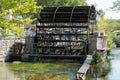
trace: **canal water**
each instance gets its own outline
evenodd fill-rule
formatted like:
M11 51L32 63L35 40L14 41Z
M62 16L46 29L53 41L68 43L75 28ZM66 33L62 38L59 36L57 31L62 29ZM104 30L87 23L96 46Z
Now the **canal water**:
M113 56L109 58L109 60L104 63L100 64L94 65L91 66L90 70L89 70L85 80L120 80L120 48L116 49L114 49L112 50Z
M0 64L0 80L75 80L75 75L77 71L81 65L78 63L3 63L5 64L1 63ZM91 66L85 78L85 80L120 80L120 49L113 49L112 51L114 55L114 56L109 59L111 60L109 60L104 63L95 65L91 65Z
M79 68L80 64L76 63L65 63L61 62L63 63L3 63L5 64L1 63L0 66L0 80L75 80L75 75L77 71Z

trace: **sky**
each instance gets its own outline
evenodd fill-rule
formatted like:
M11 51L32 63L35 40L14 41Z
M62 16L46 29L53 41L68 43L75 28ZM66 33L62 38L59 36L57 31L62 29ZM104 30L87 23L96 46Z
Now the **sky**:
M112 7L113 3L114 2L118 0L87 0L88 4L91 5L95 5L98 10L100 9L104 10L105 14L104 18L105 17L106 18L119 19L120 19L120 11L114 11L109 8Z

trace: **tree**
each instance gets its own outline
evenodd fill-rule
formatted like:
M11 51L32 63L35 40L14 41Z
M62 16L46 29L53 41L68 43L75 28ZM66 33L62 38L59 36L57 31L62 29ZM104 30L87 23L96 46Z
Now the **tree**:
M105 15L105 12L101 9L97 11L99 12L98 13L101 19L103 19Z
M38 4L38 5L45 6L76 6L87 5L86 0L36 0Z
M113 2L113 7L111 8L118 10L120 10L120 0L115 1L117 2Z
M5 36L9 36L8 32L9 33L10 31L13 35L20 36L24 34L24 32L23 25L29 23L33 21L35 19L31 19L31 17L32 17L34 13L36 13L39 7L35 4L38 4L33 0L0 0L0 29L2 30L2 34L5 38ZM12 18L8 18L8 14L10 14L11 12L11 15L14 17Z
M114 24L114 32L116 30L120 30L120 20L113 19L109 20L112 22L109 22Z
M57 5L60 6L80 6L87 5L86 0L58 0L58 1Z
M120 20L108 19L101 18L99 22L99 25L98 32L105 32L105 33L107 37L108 43L108 45L111 49L113 46L114 33L113 32L114 30L118 30L119 28L119 24L120 26L119 21Z

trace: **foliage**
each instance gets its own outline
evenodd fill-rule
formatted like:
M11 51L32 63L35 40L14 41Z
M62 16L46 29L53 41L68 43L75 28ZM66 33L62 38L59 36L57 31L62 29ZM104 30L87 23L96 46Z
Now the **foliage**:
M112 19L111 22L115 24L114 29L115 30L120 30L120 20L119 19L117 20Z
M120 47L120 37L114 37L113 41L114 41L117 47Z
M112 21L108 23L112 24L110 23L114 24L114 26L113 24L114 28L112 32L112 33L114 36L113 37L113 41L116 45L118 48L120 45L120 36L119 38L120 32L118 32L120 29L120 20L113 20L115 19L111 20Z
M106 31L106 33L108 37L108 45L111 49L113 46L113 40L115 35L114 35L113 31L117 29L114 28L118 27L118 25L119 23L114 20L111 19L110 21L110 19L106 21L107 25L106 28L107 26L105 33Z
M102 56L101 52L94 51L92 55L93 55L93 63L97 63L102 62Z
M94 64L96 65L91 65L90 71L91 69L91 76L96 78L99 77L103 77L107 75L108 75L108 74L111 70L111 65L110 61L105 61L104 63Z
M111 48L113 47L113 43L114 35L113 31L118 29L120 24L118 23L119 21L120 20L108 19L101 18L101 19L98 24L99 24L98 31L99 32L105 32L105 33L107 37L108 47Z
M115 1L117 2L113 2L113 7L111 8L118 10L120 10L120 0Z
M20 27L23 27L23 24L32 23L36 23L36 19L35 19L37 16L37 14L35 14L39 8L42 8L37 6L74 6L87 5L86 0L51 0L53 1L49 0L11 0L13 1L9 0L1 0L0 3L0 13L1 11L0 18L0 29L3 31L1 31L3 36L8 36L9 34L9 32L13 34L14 35L18 36L22 36L24 33L24 29ZM12 20L8 20L8 19L4 17L8 16L9 10L12 10L13 11L13 15L16 19L19 17L17 16L22 16L22 19L17 20L11 19Z
M4 36L8 36L9 34L9 32L13 34L14 35L18 36L22 36L24 33L24 29L22 28L24 24L26 24L31 22L35 19L32 20L31 18L34 13L36 13L38 8L41 8L36 5L37 3L33 0L1 0L0 3L0 14L1 12L0 17L0 27L2 31L1 31L3 35ZM8 14L10 14L15 17L12 18L9 18ZM12 13L13 11L13 15Z
M45 6L76 6L87 5L86 0L36 0L38 4L38 5Z
M92 69L91 73L92 71L92 76L95 77L101 77L101 76L103 72L103 65L99 64L95 64L97 65L94 65L91 67Z
M108 47L111 48L113 47L113 40L115 35L114 35L113 31L116 30L120 30L120 20L112 19L105 19L104 17L105 13L101 8L98 12L100 15L100 21L98 23L99 27L98 28L98 32L104 32L106 34L107 38ZM114 4L113 9L117 9L120 10L120 3L119 5L120 1L120 0L117 1L113 3L113 6Z
M105 12L101 9L97 11L99 12L98 13L101 19L103 19L105 14Z

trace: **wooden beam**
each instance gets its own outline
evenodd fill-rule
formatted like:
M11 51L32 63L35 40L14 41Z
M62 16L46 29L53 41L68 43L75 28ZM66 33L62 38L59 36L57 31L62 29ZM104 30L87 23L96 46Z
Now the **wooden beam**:
M85 60L83 64L78 71L77 75L77 79L79 80L80 79L85 80L82 78L84 78L89 68L92 61L92 55L87 55L87 58Z

